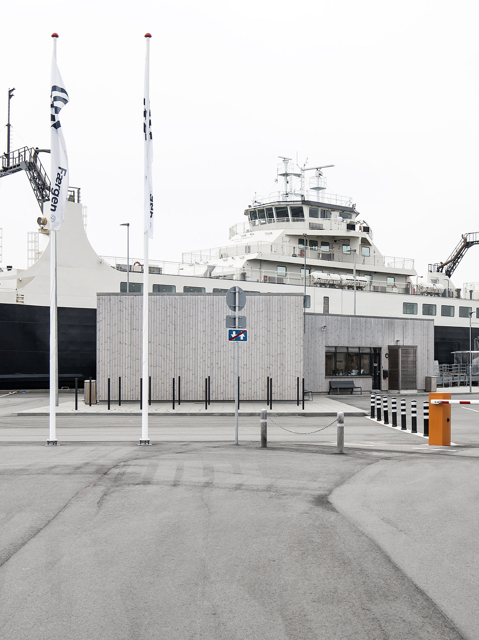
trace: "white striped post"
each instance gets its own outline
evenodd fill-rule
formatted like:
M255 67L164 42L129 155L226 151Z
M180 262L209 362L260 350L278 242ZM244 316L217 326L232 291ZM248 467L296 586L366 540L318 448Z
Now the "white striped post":
M401 430L406 430L406 401L405 399L401 399Z
M394 396L391 400L391 405L392 421L392 425L393 427L397 427L397 400Z
M412 400L411 403L411 432L413 433L417 433L417 404L416 400Z
M423 402L423 435L426 437L430 436L429 435L429 404L427 401Z
M375 394L373 393L371 393L370 398L370 416L373 420L375 417Z
M376 417L377 421L381 422L381 397L378 393L376 396Z
M383 410L384 424L387 425L389 424L389 419L388 404L388 400L387 396L383 396Z

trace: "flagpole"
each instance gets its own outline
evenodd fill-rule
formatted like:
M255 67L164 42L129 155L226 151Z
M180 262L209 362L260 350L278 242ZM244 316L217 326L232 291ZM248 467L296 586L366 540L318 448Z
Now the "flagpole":
M149 409L149 289L149 238L152 233L152 229L150 219L152 215L153 198L151 184L152 179L151 172L151 121L149 91L149 53L151 33L145 34L146 44L144 101L144 221L144 256L143 279L143 305L142 358L142 424L140 445L146 445L150 444L148 429Z
M56 230L50 229L50 398L49 437L47 441L47 445L57 445L56 430L56 410L58 387L58 370L57 347L57 271ZM57 42L58 34L52 34L53 42L53 56L56 61L57 55Z

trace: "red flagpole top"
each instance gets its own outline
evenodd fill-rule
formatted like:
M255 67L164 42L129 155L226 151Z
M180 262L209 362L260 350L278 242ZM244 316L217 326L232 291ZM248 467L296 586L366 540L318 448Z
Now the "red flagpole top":
M145 36L145 38L150 38L152 37L150 33L146 33Z
M58 38L59 36L58 34L54 32L51 37L54 38Z

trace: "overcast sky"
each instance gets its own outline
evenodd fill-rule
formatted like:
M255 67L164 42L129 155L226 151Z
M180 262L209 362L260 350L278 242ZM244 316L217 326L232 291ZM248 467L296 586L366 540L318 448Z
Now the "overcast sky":
M58 64L71 99L60 115L69 155L72 186L82 187L82 201L88 208L88 236L100 255L126 255L126 233L119 223L131 222L131 256L142 256L143 176L142 115L145 33L151 31L151 98L154 145L155 238L151 242L150 258L179 261L182 252L221 245L228 239L228 226L244 220L243 211L255 194L266 194L274 189L278 154L317 164L335 164L327 173L330 191L352 197L362 218L370 223L378 249L385 255L415 258L418 274L425 275L428 263L446 260L463 233L479 230L477 197L478 153L478 4L471 1L414 0L254 1L194 0L115 2L85 0L81 3L18 0L2 5L0 88L0 122L7 123L7 90L16 87L12 106L12 149L27 146L49 147L51 32L58 32ZM21 173L0 180L0 226L3 230L3 265L26 266L26 232L35 230L39 210L25 174ZM457 286L479 279L479 247L471 249L452 278ZM1 151L6 151L6 129L3 125Z

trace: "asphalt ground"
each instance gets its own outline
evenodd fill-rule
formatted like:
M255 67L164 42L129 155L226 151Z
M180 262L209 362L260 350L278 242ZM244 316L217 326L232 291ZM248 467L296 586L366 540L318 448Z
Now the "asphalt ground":
M477 553L479 464L479 438L476 413L453 406L453 447L430 447L421 436L394 430L362 417L346 420L345 455L336 454L336 425L314 434L310 432L330 423L330 418L275 417L276 422L296 434L269 424L269 449L259 448L259 419L245 418L240 421L240 446L233 445L234 423L229 417L162 417L150 422L151 447L137 446L141 425L138 417L80 416L58 420L58 447L46 447L49 418L14 416L26 404L14 396L0 400L0 636L6 638L65 639L236 639L435 639L478 638L479 562Z

